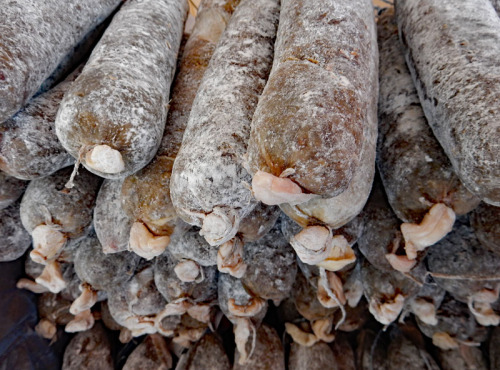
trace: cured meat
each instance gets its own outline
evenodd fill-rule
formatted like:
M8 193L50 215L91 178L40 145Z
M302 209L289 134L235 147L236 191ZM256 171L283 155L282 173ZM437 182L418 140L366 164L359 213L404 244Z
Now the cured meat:
M20 257L24 254L31 244L31 238L29 233L24 228L21 222L21 218L19 209L20 207L20 203L19 201L6 208L0 210L0 234L2 241L0 245L0 262L13 261Z
M470 221L476 235L483 247L500 255L500 208L483 203L470 214Z
M22 223L26 230L32 235L34 248L30 255L36 262L44 264L55 259L61 251L68 239L76 239L87 234L91 226L93 210L99 187L101 183L101 179L85 170L81 171L76 181L73 189L65 189L64 185L71 174L71 168L65 168L47 177L31 181L22 199L20 210Z
M129 356L122 370L126 370L145 369L143 370L171 369L173 360L164 338L158 334L153 334L147 336L139 346L138 345Z
M223 32L233 9L229 6L234 0L205 0L200 5L193 30L183 50L176 78L173 85L169 110L164 134L157 153L151 162L144 168L138 172L126 178L122 189L122 200L124 209L133 220L134 224L130 236L131 241L139 240L139 246L132 242L131 249L145 255L144 249L150 249L148 256L160 255L169 242L169 238L173 231L173 224L177 216L170 197L170 181L174 161L179 151L193 101L218 40ZM148 242L155 245L154 249L147 246Z
M357 347L356 360L359 369L364 370L378 369L385 370L388 368L387 359L387 348L389 344L387 336L382 331L377 334L372 329L365 328L357 335Z
M240 358L240 353L236 351L235 354L235 363L232 370L241 370L245 369L252 370L263 370L268 369L285 370L285 363L283 346L277 332L271 327L265 324L262 324L257 331L255 346L253 353L245 363L241 365ZM250 347L250 343L248 343L246 347Z
M74 82L63 98L56 120L56 133L64 148L75 158L80 161L91 171L103 177L112 178L123 178L141 169L152 159L160 143L165 125L168 106L168 97L176 66L177 53L180 45L184 20L187 13L187 2L183 0L133 0L125 3L116 15L92 53L80 76Z
M96 236L94 235L86 238L80 245L76 253L74 263L76 272L82 281L90 284L94 289L98 290L111 291L114 287L131 279L136 269L139 262L139 257L127 251L108 255L102 252L102 248Z
M247 268L245 273L241 279L244 286L255 295L265 299L272 299L276 305L290 295L295 279L297 268L295 257L293 250L282 235L278 225L259 241L245 244L243 250L243 258Z
M404 223L401 228L405 242L406 254L410 260L414 260L418 251L422 250L436 242L451 230L456 215L467 214L478 205L479 199L467 190L455 174L450 162L428 125L409 71L406 66L402 47L399 42L393 10L388 10L378 20L378 32L380 57L384 62L380 64L379 124L380 130L378 146L378 166L387 196L393 210Z
M6 208L12 204L22 195L26 188L28 184L27 182L13 177L8 175L0 170L0 210Z
M18 178L29 180L47 176L74 163L74 159L62 146L55 133L55 119L61 100L72 83L80 73L83 66L80 66L63 81L53 88L31 100L25 107L12 117L0 125L0 169Z
M445 350L439 349L438 356L440 365L443 370L486 370L489 368L487 364L482 351L481 348L465 345L461 345L456 349ZM491 370L496 368L495 364L491 363Z
M111 356L111 346L105 329L100 324L96 324L91 330L77 334L70 342L66 348L63 360L62 369L67 370L79 368L94 369L101 369L105 370L114 368L113 364L113 360Z
M350 1L283 1L272 72L254 115L247 157L248 167L253 176L252 186L255 197L267 204L302 203L318 195L328 199L346 191L358 168L365 141L373 139L376 122L375 117L378 81L377 77L378 63L375 26L372 3L366 0Z
M116 253L128 250L130 230L132 225L132 221L127 215L122 208L121 198L122 180L112 180L106 179L103 183L100 189L96 200L96 204L94 210L94 217L93 222L96 235L100 242L104 253Z
M500 112L500 108L497 103L500 95L500 68L498 61L500 54L500 19L488 0L461 1L458 7L456 2L451 0L440 1L424 0L413 1L399 0L395 3L400 37L405 50L405 57L419 96L422 106L429 124L448 157L456 173L465 186L474 194L486 202L495 205L500 206L500 127L498 123Z
M433 344L444 350L458 348L460 344L471 345L478 345L486 340L488 336L488 331L486 327L478 325L476 321L466 305L453 299L449 296L446 296L437 313L438 325L429 325L424 323L417 318L417 323L420 330L424 335L432 339Z
M364 294L369 304L369 309L376 320L384 325L388 325L396 320L401 313L406 301L419 292L419 285L413 280L397 271L381 271L370 265L365 261L361 269Z
M40 86L78 42L92 29L101 22L120 4L121 0L94 0L83 3L73 0L62 2L55 0L49 0L42 3L35 3L23 0L3 4L0 11L0 122L5 121L20 109L38 90Z
M231 366L227 355L224 349L223 344L216 334L212 333L206 333L186 354L182 355L176 367L176 370L203 370L207 368L211 368L223 370L230 370Z
M202 266L213 266L217 264L217 255L218 251L216 247L209 245L206 241L199 233L199 228L195 227L192 227L186 231L182 230L183 226L178 225L178 230L175 231L168 247L168 251L173 257L179 261L185 259L191 260ZM177 221L180 223L183 221Z
M211 245L219 245L231 239L237 232L241 221L256 205L246 184L251 178L242 166L242 157L246 151L251 119L258 99L263 89L270 70L273 56L273 46L278 20L279 5L277 0L245 0L239 4L218 44L195 98L180 151L174 164L171 181L171 197L177 213L184 221L202 228L201 233Z
M290 353L288 361L288 368L291 370L307 369L312 370L321 370L327 368L338 370L337 369L334 355L327 343L319 342L309 347L304 346L297 343L292 343L290 350Z
M470 225L466 216L457 220L454 230L432 248L427 257L429 269L436 283L452 295L455 299L468 304L471 311L481 325L490 325L497 326L500 322L500 316L493 309L491 304L498 300L500 289L500 280L498 274L498 267L500 263L500 256L480 244Z

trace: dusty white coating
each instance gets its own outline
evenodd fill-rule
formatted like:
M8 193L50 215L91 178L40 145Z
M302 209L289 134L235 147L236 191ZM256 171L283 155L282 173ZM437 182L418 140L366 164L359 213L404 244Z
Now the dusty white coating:
M434 244L444 237L452 230L455 219L455 214L453 210L441 203L439 203L432 206L420 224L415 224L405 223L401 224L401 229L405 242L405 249L408 259L415 260L417 256L417 252L425 249L425 248Z
M33 245L33 249L30 253L30 256L33 261L40 264L44 264L55 259L61 251L65 244L66 244L67 238L64 234L59 231L59 227L54 227L54 225L39 225L32 230Z
M63 146L75 159L95 145L106 145L115 150L119 151L125 164L125 170L114 173L106 173L100 170L118 171L121 167L113 165L109 168L88 169L106 178L122 178L137 171L146 165L153 157L161 141L166 119L170 86L173 79L182 32L184 19L187 14L187 2L183 0L132 0L125 3L116 15L94 50L82 73L73 84L63 99L56 120L56 133ZM81 162L87 166L85 155Z
M205 215L211 213L215 207L226 207L238 214L238 221L250 212L255 206L250 190L245 184L250 182L250 177L242 165L242 157L245 152L250 130L250 122L259 96L263 89L271 66L279 6L275 0L263 0L253 1L243 0L236 9L225 31L221 37L203 78L193 105L181 147L175 162L171 180L171 195L174 206L179 216L189 223L201 226ZM227 233L218 237L221 243L232 238L237 231L236 227L224 229Z
M55 133L55 119L61 99L71 84L81 71L80 66L62 82L50 90L34 98L21 110L12 117L0 125L0 169L16 177L29 180L50 175L58 170L74 163L74 158L64 150Z
M379 110L379 135L377 163L389 202L396 215L404 222L420 222L425 213L433 204L441 202L452 208L459 214L467 213L477 205L478 199L467 190L457 177L449 160L428 124L421 106L419 98L404 57L402 46L398 37L394 11L387 11L379 18L378 27L379 51L381 60L379 73L380 79Z
M121 204L121 189L123 181L119 180L110 180L106 179L103 183L100 189L96 200L96 204L94 209L93 222L96 235L100 242L104 253L115 253L127 250L130 230L132 221L123 210Z
M259 170L278 176L289 168L296 170L288 177L310 193L331 197L344 192L352 179L360 159L365 132L375 121L366 118L376 107L378 58L372 5L370 1L332 1L283 1L272 72L254 115L248 153L248 163L252 174Z
M102 172L108 174L115 174L121 172L125 170L125 164L121 155L120 152L112 148L107 145L96 145L85 154L85 164L93 170L98 172Z
M488 0L477 0L461 1L459 7L454 0L443 0L438 2L426 0L411 1L398 0L396 6L400 37L405 48L405 56L419 95L423 110L434 133L450 160L456 173L469 190L483 200L491 204L500 205L500 109L498 102L500 95L500 66L498 62L500 55L500 19Z
M61 2L57 0L49 0L35 3L31 1L20 0L3 3L0 12L0 122L5 121L22 107L37 91L46 78L52 73L63 59L82 38L93 28L107 17L120 2L120 0L93 0L84 2L73 0Z
M0 235L2 239L2 243L0 245L0 261L4 262L16 260L24 254L31 244L31 238L29 233L25 229L21 221L20 210L19 205L21 201L18 201L6 208L0 210Z

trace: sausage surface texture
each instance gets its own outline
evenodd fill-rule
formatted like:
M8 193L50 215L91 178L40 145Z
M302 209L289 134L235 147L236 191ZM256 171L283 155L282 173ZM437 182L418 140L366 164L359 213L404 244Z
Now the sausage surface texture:
M63 59L82 38L92 29L101 22L120 4L121 0L92 0L83 2L75 0L62 1L56 0L49 0L41 2L35 2L22 0L16 1L3 2L0 8L0 122L5 121L20 109L38 90L45 79L49 77Z
M139 1L127 1L116 15L93 52L82 73L73 84L64 97L56 119L56 133L64 148L74 157L80 159L85 167L98 175L108 178L122 178L137 171L146 165L153 157L157 150L161 140L166 120L170 88L174 75L178 50L180 45L184 20L187 13L187 2L183 0Z
M405 48L405 57L417 89L424 112L433 131L448 157L456 173L467 188L485 202L500 206L500 106L498 102L500 98L500 19L488 0L472 1L442 1L420 0L416 1L398 0L396 6L398 25L401 40Z

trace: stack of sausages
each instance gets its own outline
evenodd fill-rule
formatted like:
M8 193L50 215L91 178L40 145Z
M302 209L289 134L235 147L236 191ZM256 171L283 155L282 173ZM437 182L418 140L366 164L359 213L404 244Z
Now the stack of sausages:
M186 0L46 1L40 4L19 0L0 5L0 204L1 262L26 256L26 275L17 286L40 294L38 334L53 340L60 324L69 332L78 332L66 350L63 369L98 362L100 367L114 368L107 331L118 330L121 343L148 334L123 367L195 369L202 368L322 368L334 363L340 368L404 367L482 368L498 362L497 333L492 335L488 362L476 347L488 339L488 327L500 325L500 77L500 18L490 0L397 0L395 6L376 12L370 0L201 0L194 22Z

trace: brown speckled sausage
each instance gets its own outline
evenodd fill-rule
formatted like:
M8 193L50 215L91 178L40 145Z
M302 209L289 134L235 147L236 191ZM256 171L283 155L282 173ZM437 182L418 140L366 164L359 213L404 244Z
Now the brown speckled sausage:
M429 124L448 157L457 175L470 191L487 203L500 205L500 128L499 124L500 108L498 101L500 97L500 66L498 62L500 55L500 19L488 0L473 0L457 2L452 0L433 1L429 0L397 0L396 11L400 36L405 52L405 57L417 89L421 103Z
M376 103L378 61L376 43L376 35L372 3L366 0L352 1L283 1L272 72L254 115L247 159L249 168L253 176L252 187L256 197L268 204L301 203L316 195L331 197L341 194L347 189L359 164L363 143L371 133L374 122L369 117Z
M83 71L63 98L56 120L56 133L64 148L74 157L80 159L89 170L101 176L109 178L122 178L137 171L146 165L153 157L161 141L166 119L170 86L174 76L178 49L180 45L184 20L187 13L187 2L183 0L132 0L126 2L116 15L91 55Z

